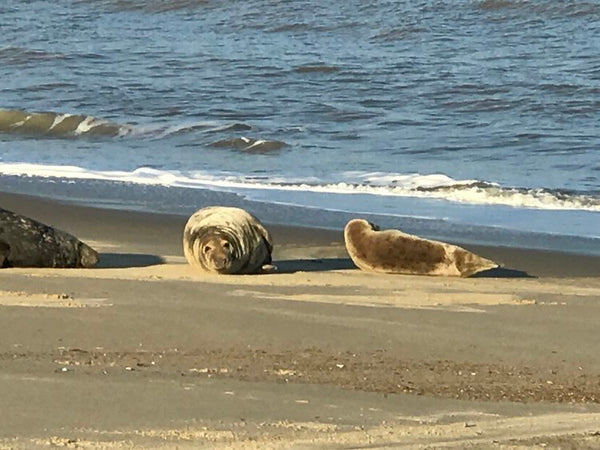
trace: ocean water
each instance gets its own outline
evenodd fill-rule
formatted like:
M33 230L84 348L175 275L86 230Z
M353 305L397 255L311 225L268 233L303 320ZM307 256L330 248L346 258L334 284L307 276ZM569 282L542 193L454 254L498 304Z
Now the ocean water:
M104 206L188 214L209 201L243 205L270 221L341 228L349 217L367 217L385 227L397 227L429 237L506 245L519 245L600 254L600 3L593 1L525 0L331 1L93 0L3 0L0 11L0 189L42 195Z

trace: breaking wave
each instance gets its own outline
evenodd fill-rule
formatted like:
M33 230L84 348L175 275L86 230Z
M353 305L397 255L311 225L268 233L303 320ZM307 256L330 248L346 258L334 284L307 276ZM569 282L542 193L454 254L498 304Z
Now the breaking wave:
M0 49L0 64L13 65L18 66L47 61L52 61L62 59L67 59L67 56L61 53L46 52L46 51L30 49L21 47L5 47Z
M164 13L172 11L187 10L193 11L198 8L208 6L207 0L102 0L96 2L97 6L104 7L110 11L118 12L127 11L139 11L147 13ZM87 2L88 0L79 0Z
M245 152L254 153L268 153L279 150L287 145L285 142L273 140L260 140L244 137L221 140L210 144L211 147L222 148L221 147L237 149Z
M0 163L0 174L22 176L31 176L76 179L113 181L138 184L245 192L255 190L270 191L293 191L349 195L356 194L366 194L370 195L426 198L473 205L500 205L519 208L554 210L572 210L600 212L600 194L591 194L571 193L553 190L504 187L494 183L475 180L456 180L441 174L422 175L418 174L393 174L345 172L332 182L315 179L294 179L271 177L257 177L228 173L214 173L202 171L173 171L142 167L132 171L93 171L74 166L63 166L11 163Z
M89 115L49 112L31 112L14 109L0 109L0 133L10 133L36 137L68 137L85 136L118 137L128 136L133 137L147 137L160 139L165 137L194 132L210 133L248 131L254 129L250 125L238 122L228 123L220 123L212 121L185 122L173 125L169 124L147 125L119 124ZM277 141L259 140L242 137L214 142L211 146L218 147L228 147L253 152L266 152L279 149L287 144Z
M59 137L83 135L96 136L123 136L129 134L133 128L129 125L120 125L88 115L68 114L63 114L51 112L28 112L20 110L0 110L0 133L15 133L34 136L52 136Z

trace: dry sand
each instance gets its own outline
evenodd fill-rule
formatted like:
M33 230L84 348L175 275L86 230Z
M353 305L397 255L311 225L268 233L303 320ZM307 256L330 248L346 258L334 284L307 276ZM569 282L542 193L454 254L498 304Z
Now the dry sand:
M342 232L273 226L277 273L254 276L214 276L197 273L182 258L181 235L186 217L89 208L0 193L0 205L71 232L101 251L101 265L95 269L1 269L0 274L0 448L88 447L93 448L378 448L447 448L600 448L600 345L596 322L600 312L600 258L540 251L466 246L471 249L505 266L482 277L463 279L370 274L354 269L344 250Z

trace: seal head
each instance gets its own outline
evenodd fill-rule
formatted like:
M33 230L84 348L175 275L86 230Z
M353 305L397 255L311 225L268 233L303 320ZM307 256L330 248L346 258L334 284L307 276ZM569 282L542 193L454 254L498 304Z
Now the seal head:
M78 267L89 268L96 266L99 261L99 256L97 252L92 248L88 245L83 242L79 241L78 244L78 250L77 252L79 256L78 261Z
M197 258L197 262L205 271L219 273L234 273L234 265L236 260L240 256L236 250L237 247L234 240L224 232L219 231L212 226L211 229L205 229L203 233L197 233L193 239L193 253Z

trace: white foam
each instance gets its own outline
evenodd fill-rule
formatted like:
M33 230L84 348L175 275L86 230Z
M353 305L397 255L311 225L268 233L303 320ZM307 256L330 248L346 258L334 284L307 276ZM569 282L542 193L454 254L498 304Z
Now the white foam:
M135 131L135 135L156 134L159 139L175 134L176 134L190 130L201 129L204 131L214 131L219 129L217 122L211 121L200 121L196 122L187 122L166 127L163 125L140 127L139 125Z
M11 124L11 127L16 128L17 128L23 125L29 120L32 118L32 115L27 115L24 119L18 122Z
M154 134L157 139L161 139L171 135L177 134L189 131L199 130L204 133L213 133L230 129L235 124L231 123L221 124L214 121L195 121L193 122L187 122L165 127L164 125L146 126L136 126L135 130L132 130L132 134L136 136L152 135ZM249 138L243 138L246 142L250 142Z
M349 195L358 194L437 199L453 202L476 205L501 205L519 208L554 210L576 210L600 212L600 198L582 195L558 195L549 191L529 189L503 188L496 184L472 180L455 180L443 174L393 174L348 172L341 174L337 182L325 183L315 178L299 179L291 179L282 177L256 178L226 172L214 173L199 171L169 171L143 167L130 171L96 171L73 166L44 165L6 162L0 164L0 174L112 181L116 181L147 185L155 185L190 188L237 190L290 191Z
M87 116L86 118L79 123L77 127L74 131L75 134L83 134L89 132L91 129L100 124L98 119L97 119L92 116Z
M342 174L343 178L354 184L358 183L363 185L378 186L401 187L409 189L429 189L443 187L466 185L471 185L481 182L478 180L469 179L465 180L456 180L444 174L430 174L424 175L416 173L408 174L394 174L378 172L366 172L349 171Z
M73 116L70 114L57 114L55 117L53 122L49 128L49 130L51 130L62 122L67 118Z
M249 150L254 148L255 147L262 145L267 141L264 140L258 140L248 146L245 150ZM250 142L250 140L246 138L242 137L242 138L246 143Z

